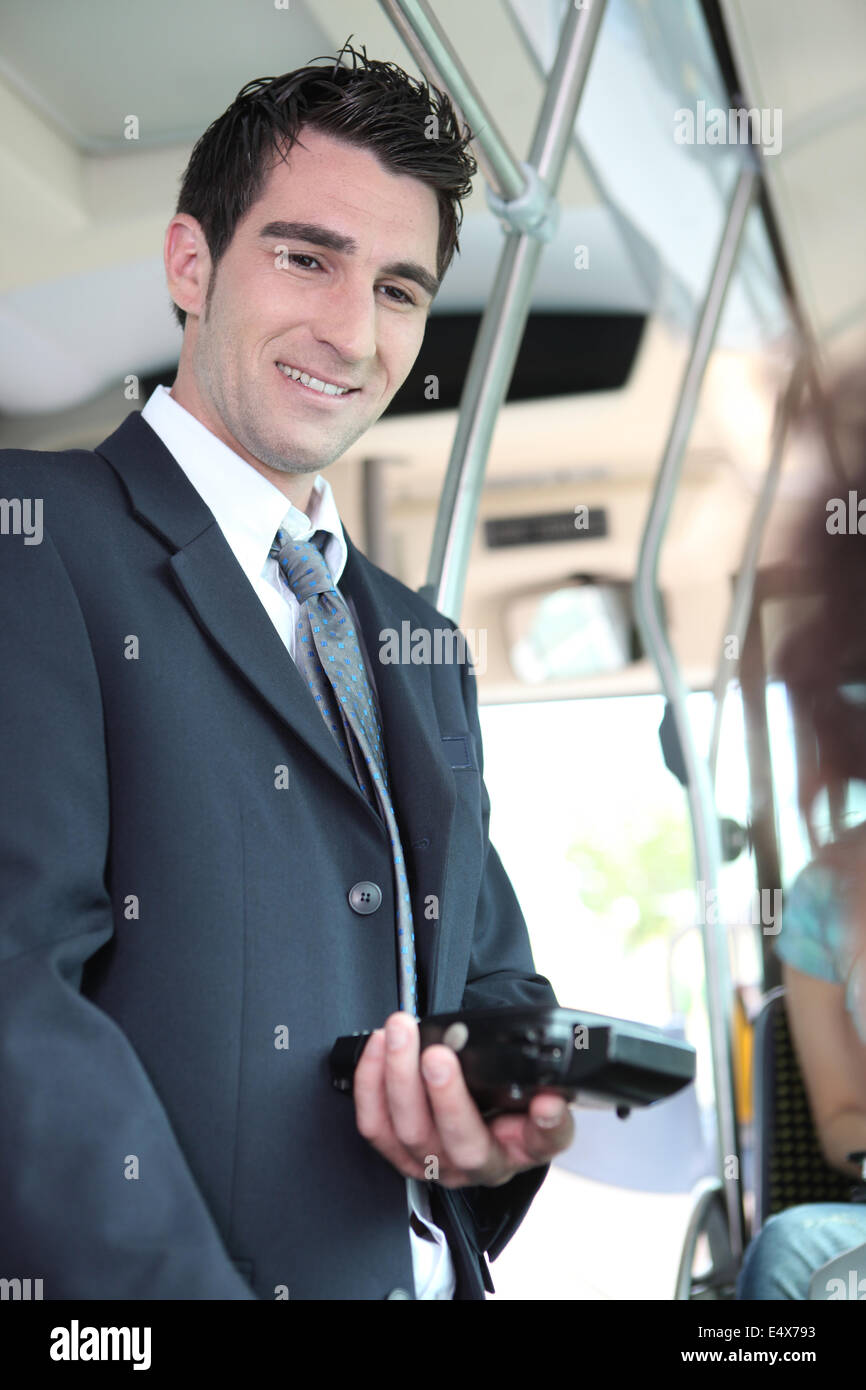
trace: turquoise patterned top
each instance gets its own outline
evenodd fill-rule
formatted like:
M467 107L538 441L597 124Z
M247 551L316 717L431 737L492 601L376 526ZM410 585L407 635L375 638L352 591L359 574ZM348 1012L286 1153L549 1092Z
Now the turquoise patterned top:
M866 998L863 993L862 958L855 955L855 945L846 919L843 890L838 886L838 875L824 865L812 862L803 869L789 889L783 911L781 929L775 944L776 953L782 960L803 973L831 982L845 985L845 1003L861 1039L866 1045Z

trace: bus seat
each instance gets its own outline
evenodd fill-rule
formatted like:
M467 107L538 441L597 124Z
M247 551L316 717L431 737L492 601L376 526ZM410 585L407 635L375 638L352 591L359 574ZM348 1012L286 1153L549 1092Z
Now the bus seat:
M756 1153L754 1235L773 1214L801 1203L849 1201L853 1181L827 1164L820 1146L788 1024L784 987L777 987L766 996L756 1020L754 1036L754 1092Z

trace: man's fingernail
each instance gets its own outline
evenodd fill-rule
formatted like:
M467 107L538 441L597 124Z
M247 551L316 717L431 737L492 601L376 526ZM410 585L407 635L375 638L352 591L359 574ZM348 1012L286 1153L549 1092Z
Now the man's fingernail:
M449 1067L441 1062L433 1059L422 1059L422 1069L425 1080L429 1081L432 1085L440 1085L445 1083L449 1077L450 1071Z
M558 1112L552 1115L536 1115L534 1118L537 1125L543 1128L553 1128L560 1124L564 1118L566 1111L564 1106Z
M388 1049L393 1051L403 1047L406 1041L406 1033L404 1028L398 1024L389 1024L386 1030L386 1039Z

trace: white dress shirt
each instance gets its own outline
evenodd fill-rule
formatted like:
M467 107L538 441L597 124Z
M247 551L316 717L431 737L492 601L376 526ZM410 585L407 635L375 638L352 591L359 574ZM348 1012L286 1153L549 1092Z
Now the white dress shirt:
M268 554L280 525L296 540L310 540L317 529L329 533L322 552L337 586L347 559L347 546L330 484L318 473L312 484L308 515L294 506L278 488L184 408L162 384L155 389L140 414L161 439L214 516L228 544L293 659L299 603L281 577L277 560ZM410 1223L409 1232L417 1299L453 1299L456 1275L444 1232L432 1221L428 1192L422 1182L407 1178L408 1211L429 1235L422 1237ZM361 635L361 629L351 601L344 596ZM375 692L372 661L365 662Z

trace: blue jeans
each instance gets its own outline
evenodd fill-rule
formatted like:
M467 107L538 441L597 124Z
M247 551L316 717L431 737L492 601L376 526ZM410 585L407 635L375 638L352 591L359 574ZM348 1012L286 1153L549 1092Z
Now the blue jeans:
M830 1203L815 1203L792 1207L771 1217L748 1247L737 1283L737 1298L743 1300L807 1300L812 1274L825 1263L852 1248L866 1243L866 1204Z

